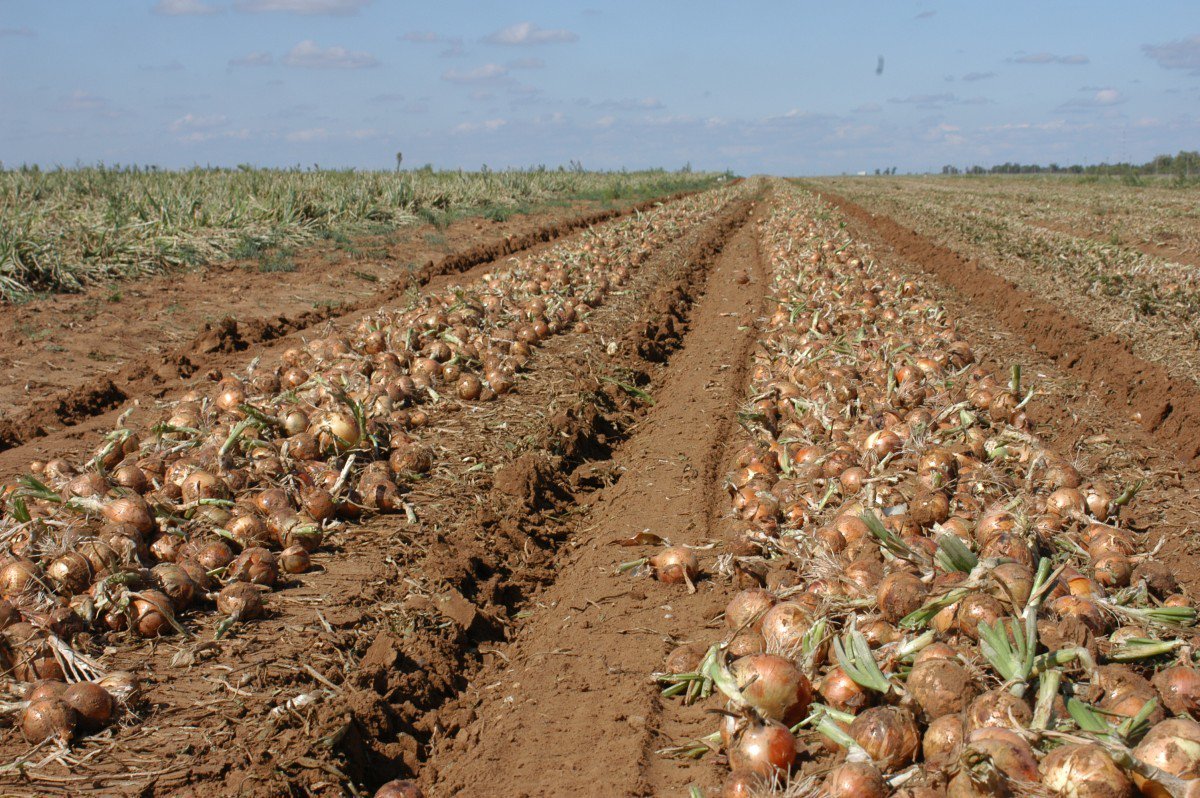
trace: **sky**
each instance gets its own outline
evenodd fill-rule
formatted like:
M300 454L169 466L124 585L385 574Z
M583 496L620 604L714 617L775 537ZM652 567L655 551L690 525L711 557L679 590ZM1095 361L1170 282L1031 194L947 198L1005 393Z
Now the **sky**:
M939 171L943 164L1144 162L1157 154L1200 148L1200 8L1194 0L1164 0L1139 9L1127 1L960 3L909 0L842 2L619 0L500 2L493 0L0 0L0 161L5 165L119 164L392 168L399 150L405 167L494 168L580 163L590 169L665 167L792 175L834 174L895 167L901 172Z

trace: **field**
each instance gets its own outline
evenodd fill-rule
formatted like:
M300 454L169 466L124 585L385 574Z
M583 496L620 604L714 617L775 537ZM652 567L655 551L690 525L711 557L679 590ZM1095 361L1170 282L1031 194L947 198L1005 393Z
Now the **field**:
M440 227L466 214L500 220L540 205L578 200L609 201L642 199L711 185L717 175L660 172L607 173L555 170L475 172L420 170L395 173L245 169L196 169L186 172L96 167L47 171L34 169L0 170L0 299L21 300L41 292L73 290L110 278L144 276L183 266L207 265L224 259L269 256L268 268L297 245L320 239L342 243L363 232L385 233L423 219Z
M194 264L122 215L119 246L101 255L92 240L107 201L81 177L5 173L3 219L15 287L0 348L0 661L8 726L0 739L0 793L21 795L486 796L630 795L779 796L1186 795L1200 758L1200 673L1194 667L1200 479L1196 189L1015 178L718 179L718 175L534 173L484 192L453 195L342 176L196 173L181 185L156 175L92 174L98 182L175 185L210 211L150 214L201 255ZM229 224L231 181L256 179L275 187L263 219ZM280 197L304 185L325 197L297 216ZM262 253L237 250L245 240L270 242ZM345 211L340 192L369 197Z

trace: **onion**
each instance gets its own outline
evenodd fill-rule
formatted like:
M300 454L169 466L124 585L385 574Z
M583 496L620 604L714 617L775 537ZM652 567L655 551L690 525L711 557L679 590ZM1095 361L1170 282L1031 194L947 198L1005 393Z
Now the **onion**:
M999 728L985 728L970 732L961 760L968 761L981 754L987 757L998 772L1011 780L1032 783L1039 781L1038 761L1028 743L1019 735L1011 730ZM986 784L982 787L970 784L971 772L963 768L950 785L948 796L994 795L996 790L988 790ZM966 776L966 783L959 782Z
M197 585L185 569L175 563L162 563L151 569L150 575L158 588L170 598L172 608L176 611L181 611L189 606L194 599L197 591Z
M1159 768L1170 774L1186 779L1200 778L1200 724L1189 718L1172 718L1160 722L1151 729L1133 751L1135 757L1146 764Z
M1027 702L1002 688L997 688L981 694L970 703L966 715L966 729L971 732L986 727L1002 727L1011 728L1015 725L1024 728L1032 721L1032 711Z
M1022 564L1014 562L1003 562L991 569L990 574L996 586L993 595L1003 602L1011 604L1013 612L1020 612L1028 602L1033 588L1034 574L1030 568Z
M957 761L964 742L965 730L961 716L955 714L944 715L932 721L926 730L922 742L922 754L927 766L940 769L944 769Z
M727 605L725 611L725 625L732 630L736 630L748 627L757 631L761 629L762 623L766 613L776 602L775 596L768 591L760 588L748 588L734 595Z
M149 638L169 633L174 630L173 621L172 598L157 590L145 590L129 604L133 615L132 622L133 627L141 636Z
M885 798L891 793L879 769L867 763L857 762L846 762L831 771L825 779L824 789L830 798Z
M258 589L246 582L233 582L220 591L217 600L217 608L221 613L239 620L246 620L259 618L266 614L261 594Z
M1162 700L1163 704L1175 715L1196 717L1200 710L1200 671L1189 666L1177 665L1159 672L1154 677L1152 682Z
M25 594L35 592L41 587L41 571L37 564L31 560L20 558L8 562L0 568L0 595L7 599L13 599L18 598Z
M720 798L756 798L769 789L772 781L755 772L734 770L730 772L724 783L720 794Z
M789 659L773 654L758 654L740 658L732 663L732 671L744 698L766 718L794 723L806 716L813 696L811 683Z
M906 681L906 688L925 718L931 721L946 715L958 713L968 706L976 696L978 691L967 669L953 659L925 659L914 665Z
M1128 777L1101 746L1093 744L1073 744L1056 748L1047 755L1040 765L1041 777L1044 786L1064 798L1127 798L1133 793L1133 784Z
M766 653L766 644L761 634L750 629L741 631L731 640L727 649L728 655L735 658Z
M415 782L407 780L392 780L382 785L374 794L374 798L424 798L424 794L420 789Z
M878 588L877 601L880 612L886 620L896 623L910 613L920 608L926 601L928 594L928 588L916 575L903 571L898 571L890 574L881 581Z
M311 566L311 557L309 553L303 546L293 545L281 552L278 559L280 569L285 573L292 574L305 573Z
M735 739L728 753L731 769L747 771L769 777L785 774L789 771L796 758L796 741L787 727L776 721L769 720L762 722L754 720Z
M154 516L145 500L139 496L127 496L116 499L104 506L102 513L106 520L114 524L129 524L136 528L143 536L148 536L155 530L155 520Z
M694 553L689 549L681 547L670 547L649 558L649 562L658 580L668 584L691 583L699 576L699 563Z
M24 697L26 701L32 702L42 698L61 698L69 685L64 681L53 679L37 680L31 684L25 693Z
M226 567L230 564L234 556L228 544L221 540L211 540L192 553L192 558L205 569L211 571Z
M959 631L974 640L978 640L978 624L985 621L993 627L1001 618L1005 617L1004 609L995 598L988 594L976 592L968 595L959 602L954 615L955 624Z
M811 610L794 600L777 604L769 609L762 617L760 627L764 640L769 650L775 653L794 655L800 653L802 641L812 622Z
M83 591L91 584L92 576L92 570L91 563L81 553L70 551L57 557L46 567L46 575L55 586L61 594L69 596Z
M113 696L97 684L89 682L78 682L68 687L61 698L77 713L80 728L86 731L95 731L110 724L116 715L116 702Z
M839 711L855 714L873 702L874 694L866 688L859 685L840 667L835 667L830 669L822 680L819 689L820 694L826 704Z
M78 715L72 707L60 698L44 697L29 703L22 712L20 723L22 732L26 740L31 743L40 743L46 740L51 740L61 745L66 745L73 739L78 721Z
M278 577L278 567L275 556L267 549L259 547L252 547L245 550L230 563L226 573L230 579L268 586L273 586Z
M96 683L103 688L122 706L130 706L135 704L140 700L142 691L140 680L133 674L126 671L113 671Z
M236 541L244 548L267 545L271 540L270 534L262 520L252 515L243 515L235 518L230 522L227 529Z
M907 711L896 707L885 706L866 709L851 724L849 734L871 757L873 761L879 762L885 771L897 770L915 761L920 744L920 734L915 721Z

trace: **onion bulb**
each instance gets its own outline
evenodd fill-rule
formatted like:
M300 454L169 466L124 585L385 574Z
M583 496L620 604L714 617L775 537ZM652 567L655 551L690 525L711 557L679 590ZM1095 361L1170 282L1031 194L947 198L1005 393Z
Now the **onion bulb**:
M248 620L261 617L265 614L265 610L261 594L254 586L246 582L233 582L222 589L218 595L217 602L218 609L221 613L239 620Z
M1200 671L1189 666L1177 665L1158 672L1151 681L1165 705L1174 715L1196 717L1200 712Z
M746 627L759 631L766 613L776 602L774 595L768 591L760 588L747 588L734 595L727 605L724 613L726 626L732 630L738 630Z
M813 696L811 684L807 678L790 660L776 654L758 654L740 658L732 663L731 669L744 698L766 718L794 723L806 716Z
M1189 718L1172 718L1160 722L1151 729L1133 751L1134 756L1141 761L1184 779L1200 779L1200 724Z
M1074 744L1059 747L1050 752L1040 764L1042 785L1064 798L1127 798L1132 794L1133 785L1129 778L1101 746L1093 744Z
M95 731L108 725L115 718L117 705L114 697L98 684L87 682L79 682L69 686L63 693L62 698L77 713L80 728L86 731Z
M681 547L670 547L649 558L649 562L655 573L656 578L660 581L668 584L691 583L696 579L699 573L699 563L694 553L689 549Z
M29 703L21 714L20 726L25 739L31 743L40 743L49 739L64 746L73 739L78 723L78 716L75 710L61 698L43 697Z
M728 753L731 769L751 772L770 777L788 773L796 757L795 739L787 727L776 721L761 722L754 720L734 740Z
M926 718L931 721L946 715L959 713L970 704L977 694L977 689L967 669L953 659L933 658L924 660L914 665L906 682L906 688Z
M824 783L824 789L830 798L886 798L890 791L880 771L871 764L860 762L846 762L830 771Z
M392 780L382 785L374 794L374 798L424 798L424 794L415 782L407 780Z
M898 770L914 761L920 745L920 735L915 720L905 709L889 706L867 708L852 722L848 733L867 753L887 771Z

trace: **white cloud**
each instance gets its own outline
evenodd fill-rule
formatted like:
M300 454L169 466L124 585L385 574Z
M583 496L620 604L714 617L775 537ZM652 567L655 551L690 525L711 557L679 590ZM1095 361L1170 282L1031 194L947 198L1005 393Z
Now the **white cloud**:
M304 15L329 15L344 16L357 14L359 10L370 4L371 0L237 0L235 7L238 11L255 13L264 12L277 12Z
M273 56L268 52L260 51L256 51L243 56L228 60L228 65L232 67L263 66L271 65L274 61Z
M876 113L882 111L882 107L879 103L870 102L858 106L852 109L852 113Z
M197 131L211 131L225 126L228 122L226 115L219 115L201 116L189 113L169 123L168 130L172 133L179 134Z
M1193 74L1200 74L1200 34L1190 37L1157 45L1146 44L1142 46L1143 52L1162 67L1169 69L1183 69L1188 70Z
M152 11L157 14L173 16L198 16L214 14L220 12L219 8L201 0L158 0Z
M511 45L530 45L574 42L578 40L578 35L571 31L563 29L543 29L531 22L521 22L495 32L486 37L484 41L494 44Z
M36 37L36 33L33 29L26 27L21 27L17 28L11 27L0 27L0 38L11 37L20 37L31 38Z
M89 113L106 118L116 118L125 115L124 111L113 106L111 102L106 98L90 94L81 90L77 90L61 100L60 107L65 110Z
M493 63L489 63L478 67L465 70L453 69L446 70L442 75L443 80L456 83L493 83L504 80L508 76L509 68Z
M439 54L443 57L451 57L459 55L464 51L463 41L462 37L450 37L430 31L411 31L399 36L401 41L417 44L443 44L446 48Z
M282 58L282 63L290 67L352 69L373 67L378 65L378 59L369 53L360 51L352 51L340 46L321 48L314 40L304 40L298 44Z
M935 94L920 94L897 98L890 98L888 102L896 104L908 104L923 108L938 108L948 105L979 105L991 103L989 99L982 97L961 98L952 93L939 93Z
M535 57L526 57L507 62L505 66L510 69L541 69L547 65L543 59Z
M452 128L451 132L456 135L480 132L493 132L500 129L508 124L507 120L499 118L495 118L476 122L462 123Z
M1058 55L1047 52L1039 52L1037 53L1015 56L1008 59L1011 63L1045 65L1050 64L1073 65L1081 65L1088 64L1090 60L1085 54Z
M968 82L975 82L996 77L996 72L970 72L963 75L961 80Z
M1122 103L1126 100L1119 90L1111 88L1101 88L1089 87L1083 90L1089 92L1089 96L1070 100L1063 104L1060 108L1067 109L1108 108Z
M312 143L333 140L364 140L378 137L381 133L374 129L362 129L338 131L332 131L324 127L298 130L286 133L284 137L286 141L293 143Z

